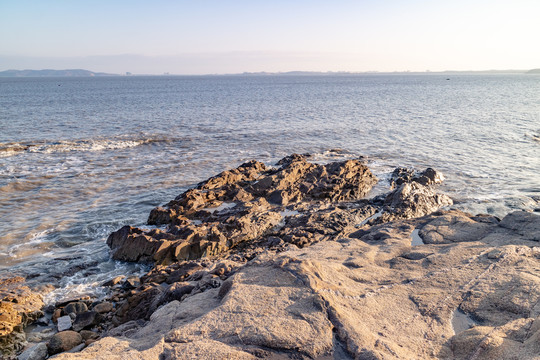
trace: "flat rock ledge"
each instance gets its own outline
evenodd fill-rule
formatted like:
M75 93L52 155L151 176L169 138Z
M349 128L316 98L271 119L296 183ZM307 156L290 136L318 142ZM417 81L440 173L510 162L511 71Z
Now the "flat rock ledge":
M501 219L487 215L473 215L445 208L452 200L436 191L436 184L442 182L442 175L432 169L419 172L399 168L392 175L390 192L365 200L376 179L365 165L356 160L321 165L309 163L305 156L293 155L280 161L275 169L253 161L209 179L150 214L149 223L162 228L144 229L125 227L110 235L108 242L114 258L154 263L153 269L142 278L114 279L103 285L112 287L111 305L104 309L101 337L79 352L56 354L53 359L377 359L540 359L540 216L518 210Z

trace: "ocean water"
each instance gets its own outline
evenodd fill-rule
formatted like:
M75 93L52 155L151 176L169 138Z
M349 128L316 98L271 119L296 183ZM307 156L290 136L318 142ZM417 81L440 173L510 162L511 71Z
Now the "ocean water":
M379 191L389 185L385 180L396 165L421 169L431 166L445 173L446 183L440 188L455 200L454 207L474 213L486 213L502 216L516 209L532 210L540 208L540 76L527 74L370 74L366 75L307 75L147 77L45 78L0 78L0 274L23 274L30 281L55 283L59 288L53 296L67 296L95 288L100 281L117 274L145 271L144 266L110 261L105 240L109 233L126 224L143 226L150 210L168 201L199 181L250 159L256 159L271 164L291 153L310 153L317 162L367 156L371 168L381 180Z

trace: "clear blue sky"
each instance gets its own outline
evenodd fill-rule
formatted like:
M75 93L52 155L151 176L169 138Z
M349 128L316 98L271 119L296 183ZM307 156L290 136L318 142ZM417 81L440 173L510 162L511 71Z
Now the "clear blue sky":
M320 1L316 0L228 1L221 0L175 1L156 0L152 1L0 0L0 70L30 68L81 68L109 72L160 73L167 72L180 74L307 70L314 71L395 71L511 69L540 68L540 48L537 41L540 36L540 0L457 0L444 2L421 0L398 1L394 0Z

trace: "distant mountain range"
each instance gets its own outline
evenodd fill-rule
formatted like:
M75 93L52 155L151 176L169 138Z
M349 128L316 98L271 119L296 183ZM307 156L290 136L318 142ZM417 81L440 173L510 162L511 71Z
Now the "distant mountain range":
M529 74L540 74L540 68L536 69L533 69L526 72Z
M30 70L8 70L0 72L0 77L82 77L105 76L110 76L116 74L112 74L97 72L93 72L88 70L78 69L56 70L49 69L39 70Z

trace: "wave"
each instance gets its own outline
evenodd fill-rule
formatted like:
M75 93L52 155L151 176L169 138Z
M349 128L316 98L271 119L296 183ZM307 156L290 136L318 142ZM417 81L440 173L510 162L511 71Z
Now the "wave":
M119 137L109 138L71 140L49 141L16 142L8 143L0 143L0 157L7 157L16 155L22 153L48 153L67 152L90 151L97 151L123 149L149 144L158 143L169 143L180 139L172 139L160 137L147 137L139 138Z

